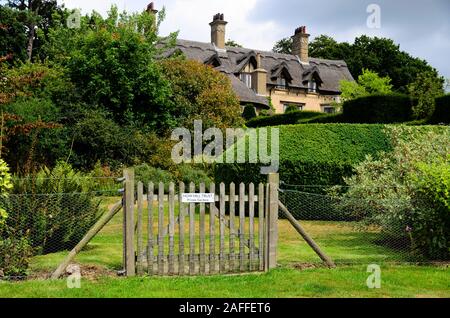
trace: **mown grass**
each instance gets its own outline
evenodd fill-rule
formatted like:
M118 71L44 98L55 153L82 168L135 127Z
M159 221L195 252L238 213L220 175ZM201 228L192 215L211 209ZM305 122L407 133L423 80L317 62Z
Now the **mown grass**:
M94 280L82 280L82 289L68 289L65 280L54 281L36 280L21 282L0 282L0 297L239 297L421 297L450 297L450 270L444 266L393 265L389 262L403 260L403 255L397 251L374 243L375 234L358 231L354 224L342 222L318 222L314 221L302 222L304 227L329 256L338 263L351 263L351 267L340 265L337 269L315 268L304 270L297 269L298 265L305 268L305 263L320 265L320 260L299 236L287 220L279 220L279 243L278 256L279 268L268 273L201 277L145 277L128 279L111 277L99 277ZM122 216L120 212L93 240L76 258L77 263L115 270L122 269ZM67 251L48 255L33 257L31 264L31 272L52 271L67 254ZM372 263L380 264L382 269L382 288L378 290L371 290L366 286L367 266ZM114 203L114 199L106 199L105 204L110 206Z
M366 285L367 274L365 266L354 266L335 269L315 269L302 271L289 268L281 268L265 274L250 274L239 276L225 276L166 278L112 278L104 277L94 281L83 280L80 289L68 289L65 280L51 281L29 281L18 283L0 283L0 297L56 297L60 298L71 297L98 297L102 298L117 297L130 297L137 298L156 297L163 298L167 297L184 298L222 297L245 298L268 298L327 297L450 297L449 273L447 268L411 266L398 266L382 267L382 284L381 289L368 289Z

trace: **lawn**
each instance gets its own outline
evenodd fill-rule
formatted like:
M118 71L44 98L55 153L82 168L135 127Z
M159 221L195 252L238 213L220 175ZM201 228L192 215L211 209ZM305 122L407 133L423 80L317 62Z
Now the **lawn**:
M121 269L122 253L122 217L120 212L76 258L76 262L83 265L83 268L91 266L95 269L96 275L85 275L80 289L68 289L65 281L31 280L23 282L0 282L0 297L188 297L236 297L240 298L263 297L450 297L450 272L448 266L421 266L393 263L402 259L401 254L387 247L375 244L372 238L373 233L364 233L357 230L354 224L342 222L324 222L310 221L301 223L329 256L339 264L337 268L331 270L320 266L320 260L304 242L286 220L279 220L279 268L268 273L202 277L144 277L127 279L115 277L114 271ZM49 272L54 269L67 253L62 252L43 256L34 257L31 262L31 273ZM367 289L366 282L368 275L366 266L373 263L380 264L382 272L382 288L377 290ZM106 205L112 205L114 200L108 198Z

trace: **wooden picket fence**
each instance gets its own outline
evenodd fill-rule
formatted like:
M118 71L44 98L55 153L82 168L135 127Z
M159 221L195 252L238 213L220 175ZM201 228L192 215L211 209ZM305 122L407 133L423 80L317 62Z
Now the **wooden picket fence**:
M135 184L133 170L126 170L124 174L125 180L124 205L124 267L127 276L142 275L204 275L264 271L276 266L276 251L278 208L278 192L277 175L272 176L273 182L257 185L213 184L207 185L201 184L197 187L192 183L188 186L183 183L157 184L149 183L144 191L144 184L140 182ZM214 202L206 203L187 203L182 200L184 193L214 193Z

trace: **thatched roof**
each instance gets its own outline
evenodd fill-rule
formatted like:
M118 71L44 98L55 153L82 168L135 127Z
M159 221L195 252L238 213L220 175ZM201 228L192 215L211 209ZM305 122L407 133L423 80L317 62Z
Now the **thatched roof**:
M230 77L236 93L243 103L253 103L268 107L267 99L258 95L239 80L236 76L248 62L255 58L257 53L261 54L261 65L263 69L267 70L267 84L277 86L277 78L282 72L290 81L289 86L295 88L308 89L308 81L313 76L320 79L319 87L319 91L324 94L339 94L340 80L353 80L346 63L340 60L329 60L314 58L309 58L309 64L301 63L298 57L293 55L248 49L244 48L228 47L224 50L218 50L212 43L207 43L184 40L177 40L177 47L166 53L169 55L176 51L180 51L184 53L187 58L215 66L216 69L226 74Z

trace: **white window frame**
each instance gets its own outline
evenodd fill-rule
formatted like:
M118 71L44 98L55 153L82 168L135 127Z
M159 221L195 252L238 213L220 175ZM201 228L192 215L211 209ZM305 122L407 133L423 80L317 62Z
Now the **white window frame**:
M315 80L311 80L309 81L308 82L308 92L311 93L317 93L317 82Z
M242 72L244 73L240 73L240 79L247 87L251 89L252 87L252 74L250 73Z

